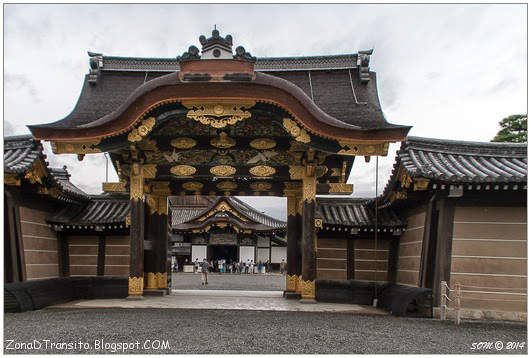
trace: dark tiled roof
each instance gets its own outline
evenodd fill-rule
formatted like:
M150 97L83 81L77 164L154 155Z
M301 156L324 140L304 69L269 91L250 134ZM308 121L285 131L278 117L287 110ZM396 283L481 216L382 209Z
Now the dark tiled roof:
M390 129L409 128L388 123L381 110L377 91L376 74L368 71L369 81L363 84L360 79L359 68L356 64L357 55L349 55L275 58L258 58L255 69L263 76L250 82L259 85L281 86L277 83L270 83L274 79L283 79L294 85L293 90L301 90L301 96L307 98L306 107L317 106L310 112L320 118L325 115L336 121L330 125L337 126L347 125L356 130ZM29 127L32 131L37 128L74 128L85 127L92 123L103 123L118 115L125 105L149 88L159 86L158 82L149 82L159 77L178 70L178 59L121 58L103 56L103 65L96 84L89 84L89 75L86 75L79 99L71 113L63 119L56 122ZM169 84L168 80L163 80L164 84ZM315 114L320 110L323 114ZM266 75L274 76L268 79Z
M278 220L258 211L242 201L234 197L210 197L209 200L210 204L201 206L174 206L173 203L171 208L172 222L172 227L176 229L185 227L188 228L189 224L203 215L215 207L220 201L224 200L236 210L240 214L248 218L254 222L254 224L258 224L257 228L264 229L285 229L286 225L285 221Z
M233 197L228 197L228 202L238 209L239 212L251 219L259 223L272 228L286 228L286 222L273 218L259 211L237 198Z
M120 223L125 223L125 219L130 213L131 207L128 195L112 194L113 195L105 194L102 195L90 196L90 201L84 205L69 205L51 217L46 220L52 224L85 225L98 225Z
M169 203L171 210L171 215L172 227L189 221L196 217L206 209L210 207L219 198L206 196L195 195L193 196L175 196L169 198Z
M66 169L67 168L48 168L50 174L49 177L52 185L58 188L63 195L61 199L65 200L71 198L87 201L90 199L90 196L70 182L70 175Z
M18 136L4 137L4 172L14 174L22 174L32 167L32 166L36 160L40 159L44 160L45 156L43 153L43 148L41 142L33 140L31 135Z
M257 58L255 65L255 71L281 71L285 70L294 71L300 70L333 69L352 69L356 68L357 54L347 54L345 55L319 56L291 57L273 57ZM143 58L107 56L103 56L103 71L127 71L174 72L180 70L179 61L177 58Z
M348 226L358 228L371 228L375 226L375 213L372 199L344 198L317 198L317 202L316 217L322 218L323 224ZM377 220L379 228L400 228L406 225L390 208L378 209L378 218Z
M409 175L414 178L421 177L443 182L454 183L519 183L527 181L527 144L471 142L413 137L409 137L402 144L397 156L395 166L402 165Z

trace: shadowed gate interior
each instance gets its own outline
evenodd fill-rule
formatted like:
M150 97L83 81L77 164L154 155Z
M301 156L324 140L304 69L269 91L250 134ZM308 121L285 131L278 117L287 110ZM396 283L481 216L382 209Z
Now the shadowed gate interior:
M221 245L212 245L210 248L209 258L213 260L225 260L228 262L235 262L239 261L237 246Z

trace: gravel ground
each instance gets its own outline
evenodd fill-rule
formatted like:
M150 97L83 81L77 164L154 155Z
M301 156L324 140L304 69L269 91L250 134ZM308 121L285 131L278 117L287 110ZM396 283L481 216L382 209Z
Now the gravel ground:
M285 291L285 276L277 273L267 274L229 274L209 273L208 278L208 290L220 289L225 290L244 290L249 291L253 290L266 291ZM200 274L182 273L172 273L172 289L202 289Z
M120 342L139 342L139 349L125 350L126 353L231 354L264 354L268 353L301 354L413 353L419 354L464 353L527 353L527 328L525 324L506 323L466 322L458 327L450 322L442 322L436 320L330 313L244 311L224 310L132 309L96 309L80 310L47 309L38 311L4 315L4 353L109 353L113 349L96 350L95 339L116 344ZM525 349L497 351L494 347L483 350L472 350L473 343L501 341L506 346L507 342L525 342ZM73 342L82 342L90 345L90 349L44 350L45 339L55 342ZM41 343L42 350L9 350L8 344L12 347L23 342L35 342ZM171 348L160 350L148 349L153 340L167 340ZM144 347L145 340L151 341Z

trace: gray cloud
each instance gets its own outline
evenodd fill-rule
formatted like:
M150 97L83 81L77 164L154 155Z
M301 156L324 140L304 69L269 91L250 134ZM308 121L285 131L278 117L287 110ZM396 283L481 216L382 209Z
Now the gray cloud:
M236 45L242 45L255 56L290 56L350 53L373 47L375 51L371 59L371 69L377 73L380 98L387 120L393 123L413 125L410 135L488 141L498 129L498 123L506 114L527 112L527 5L480 4L468 5L446 4L334 4L155 4L97 4L83 5L61 4L5 4L4 9L4 127L12 134L28 133L24 125L52 122L62 118L72 110L79 94L84 76L88 70L87 50L118 56L173 57L182 54L191 44L198 45L198 35L210 33L215 23L223 34L232 33ZM55 167L67 164L75 184L92 193L99 193L105 174L103 155L87 155L82 163L73 156L54 156L50 150L49 159ZM368 164L357 158L349 182L354 183L355 196L374 196L374 159ZM385 187L398 145L394 145L387 158L380 158L380 188ZM282 217L282 205L253 197L248 199L267 212ZM138 27L138 18L148 25Z

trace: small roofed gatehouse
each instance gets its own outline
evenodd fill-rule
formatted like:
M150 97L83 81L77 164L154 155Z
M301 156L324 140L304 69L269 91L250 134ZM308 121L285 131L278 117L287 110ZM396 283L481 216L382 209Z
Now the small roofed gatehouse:
M274 269L278 269L282 261L286 262L286 222L271 217L257 210L235 197L181 196L169 198L171 213L171 229L170 248L173 258L181 268L187 263L191 263L196 260L223 260L227 262L244 262L249 261L266 263L270 262Z

